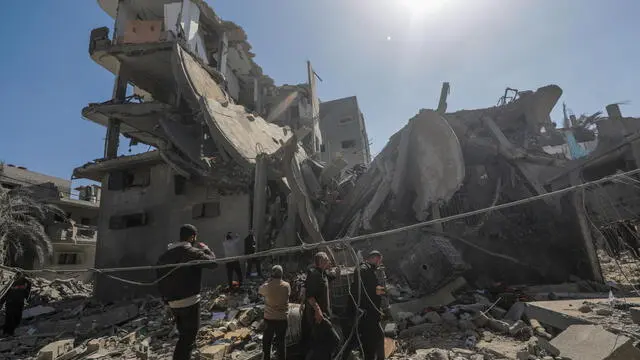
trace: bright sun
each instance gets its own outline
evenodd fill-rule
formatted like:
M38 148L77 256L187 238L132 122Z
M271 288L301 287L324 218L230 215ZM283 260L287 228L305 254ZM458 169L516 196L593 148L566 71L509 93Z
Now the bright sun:
M427 13L432 13L438 11L448 0L397 0L400 4L413 13L413 15L423 15Z

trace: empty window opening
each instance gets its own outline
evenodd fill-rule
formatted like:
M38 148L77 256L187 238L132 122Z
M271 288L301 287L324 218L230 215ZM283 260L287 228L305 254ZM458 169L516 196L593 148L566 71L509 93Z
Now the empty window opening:
M80 254L76 253L60 253L59 255L58 253L57 264L60 265L76 265L81 263L81 258Z
M132 213L134 214L118 215L112 216L110 219L109 228L115 230L143 226L148 223L148 218L146 213Z
M187 179L184 177L180 175L175 175L174 178L174 193L177 195L181 195L185 194L186 188L186 183Z
M346 140L341 142L341 147L344 149L352 148L356 147L356 141L354 140Z
M111 172L109 176L108 187L109 190L123 190L128 188L137 187L147 187L150 183L150 169L148 168L146 169L127 170L117 171Z
M351 123L353 120L353 118L352 117L348 117L346 118L340 119L339 122L340 125L343 125Z
M192 218L196 219L201 218L213 218L221 216L220 202L208 202L206 203L197 204L192 207Z

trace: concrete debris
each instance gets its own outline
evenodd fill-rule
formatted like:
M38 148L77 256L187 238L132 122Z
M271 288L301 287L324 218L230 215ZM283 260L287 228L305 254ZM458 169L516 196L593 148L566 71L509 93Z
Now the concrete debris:
M42 278L33 278L32 283L32 292L30 300L30 304L37 305L46 304L64 299L75 298L88 298L92 296L93 290L93 286L89 283L74 279L63 279L49 280Z
M634 346L633 340L623 335L617 335L607 331L602 326L588 325L572 325L550 342L557 348L561 356L571 359L592 360L611 359L629 360L640 359L640 350Z

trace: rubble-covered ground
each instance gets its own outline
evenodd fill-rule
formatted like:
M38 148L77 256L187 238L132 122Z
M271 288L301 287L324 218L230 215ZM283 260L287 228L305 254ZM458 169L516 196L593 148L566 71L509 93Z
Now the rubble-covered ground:
M627 252L622 253L619 259L615 259L608 255L601 249L598 253L602 271L605 280L614 282L618 284L623 284L627 285L631 284L635 285L640 284L640 262L630 254Z
M2 339L0 343L0 359L170 359L178 336L169 313L159 299L152 297L117 303L101 304L89 297L91 286L74 280L50 281L35 278L34 292L25 314L25 318L15 337ZM395 340L394 350L389 357L393 359L448 359L452 360L535 359L548 359L550 353L546 345L545 330L532 327L524 316L520 290L509 289L477 291L467 286L457 291L448 306L423 306L412 312L392 311L383 324L387 337ZM204 292L201 310L201 327L197 340L198 359L255 359L261 358L262 305L255 291L263 279L253 279L246 282L243 289L231 292L211 288ZM635 328L630 328L628 309L620 304L611 317L611 328L619 327L621 331L635 333ZM288 341L294 343L300 327L290 326ZM604 311L601 305L591 303L593 313ZM506 303L513 303L512 308L503 309ZM405 306L400 302L390 307Z

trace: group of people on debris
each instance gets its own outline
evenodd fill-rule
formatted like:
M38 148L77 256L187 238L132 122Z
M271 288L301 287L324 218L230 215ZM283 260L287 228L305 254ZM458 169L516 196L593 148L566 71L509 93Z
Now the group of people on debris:
M364 360L384 360L384 334L380 323L382 315L381 305L384 288L376 276L376 268L382 263L382 254L373 250L360 265L355 273L349 304L340 324L346 339L341 348L341 340L333 325L336 320L332 311L329 283L337 276L332 270L331 262L325 251L314 254L313 264L308 271L305 285L300 348L309 350L305 355L312 360L328 360L341 353L345 360L352 351L359 347L363 350ZM180 241L173 243L158 261L159 292L172 312L179 335L173 356L175 360L190 359L200 325L200 300L202 269L214 269L218 267L215 254L203 243L197 241L198 233L196 226L185 224L180 229ZM259 287L258 293L264 297L263 359L270 360L272 344L279 360L286 360L286 337L288 326L289 299L291 295L291 285L284 280L283 266L273 265L269 279ZM242 255L238 234L227 233L223 245L226 258ZM239 286L242 282L242 269L238 259L225 264L230 288L234 287L233 274L237 275ZM255 236L251 232L244 241L244 254L252 254L256 252ZM247 264L247 277L254 266L260 275L260 262L250 259ZM201 261L195 266L183 266L194 261Z

